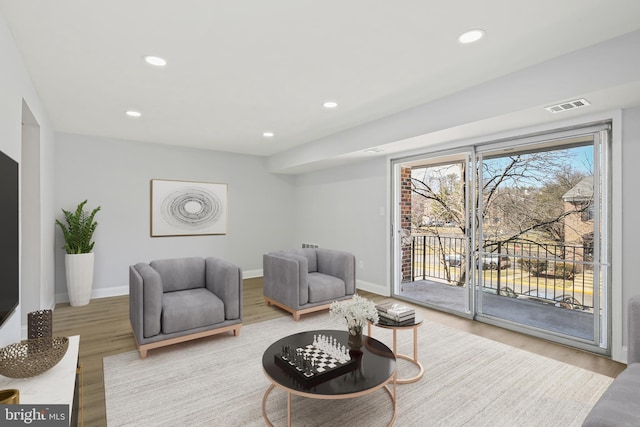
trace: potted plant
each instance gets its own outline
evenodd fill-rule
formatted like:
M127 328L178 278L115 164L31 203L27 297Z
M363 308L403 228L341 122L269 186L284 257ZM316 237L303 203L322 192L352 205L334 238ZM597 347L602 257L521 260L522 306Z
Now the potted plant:
M65 242L64 248L66 252L65 259L66 279L68 292L71 306L79 306L88 304L90 300L93 279L94 259L94 254L91 252L95 244L92 240L94 232L98 224L94 219L96 213L100 210L100 206L94 209L90 213L84 210L87 199L79 204L74 212L62 209L66 224L56 219L56 224L61 228Z

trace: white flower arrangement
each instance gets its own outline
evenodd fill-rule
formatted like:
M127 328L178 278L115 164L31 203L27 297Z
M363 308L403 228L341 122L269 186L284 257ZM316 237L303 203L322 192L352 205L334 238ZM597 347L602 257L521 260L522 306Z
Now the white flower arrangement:
M378 320L378 312L373 302L356 294L350 300L333 302L330 306L330 317L344 320L351 335L362 334L364 325L369 321L376 323Z

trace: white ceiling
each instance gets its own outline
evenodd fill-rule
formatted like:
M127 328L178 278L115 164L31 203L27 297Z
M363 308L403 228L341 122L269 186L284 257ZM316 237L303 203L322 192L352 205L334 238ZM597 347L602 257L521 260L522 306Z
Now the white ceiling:
M59 131L266 156L281 154L362 125L426 103L430 103L583 48L640 29L640 0L537 0L533 1L489 0L434 1L430 0L269 0L224 1L204 0L115 0L103 1L71 0L0 0L0 12L10 29L55 130ZM594 94L615 107L640 101L637 85L632 100L628 89ZM455 39L460 33L479 27L487 33L484 39L473 45L460 45ZM144 63L143 56L152 54L167 58L168 66L160 70ZM472 127L487 132L500 130L498 124L483 119ZM143 112L140 119L130 119L123 114L130 108ZM327 111L321 104L326 100L336 100L340 107ZM395 150L413 147L415 139L388 148ZM261 135L267 130L276 134L268 140ZM513 116L513 123L530 121Z

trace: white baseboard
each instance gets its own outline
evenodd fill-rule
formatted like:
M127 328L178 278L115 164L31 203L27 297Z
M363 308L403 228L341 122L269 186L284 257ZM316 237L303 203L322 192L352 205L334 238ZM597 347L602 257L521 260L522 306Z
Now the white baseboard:
M263 277L263 270L261 269L258 269L254 270L250 270L242 271L242 273L243 279L247 279L254 278Z
M128 295L129 291L129 286L119 286L117 287L113 287L93 289L91 295L91 299L96 299L117 296ZM262 269L255 270L242 271L243 279L262 277L263 273ZM69 298L68 293L59 293L55 295L55 303L69 303Z
M91 299L97 299L116 296L128 295L129 291L129 286L120 286L118 287L113 287L93 289L91 295ZM57 303L66 303L70 301L68 293L57 293L55 299Z
M91 299L95 299L118 296L128 295L129 291L128 286L119 286L117 287L100 288L92 290ZM360 280L356 280L356 288L384 296L390 296L389 290L386 286ZM263 269L257 269L255 270L242 271L243 279L248 279L252 278L263 277ZM55 299L56 303L69 303L69 298L67 292L56 294Z
M620 351L618 352L613 351L612 354L612 359L618 362L626 364L628 363L628 345L626 345L621 347Z
M387 286L365 281L360 280L356 280L356 288L359 289L377 294L382 296L386 296L386 297L390 296L390 291Z

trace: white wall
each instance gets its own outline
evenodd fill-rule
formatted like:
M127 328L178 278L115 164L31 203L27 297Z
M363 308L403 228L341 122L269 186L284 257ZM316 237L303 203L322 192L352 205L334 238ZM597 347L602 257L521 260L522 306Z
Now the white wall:
M53 131L35 90L22 62L21 56L17 50L4 20L0 15L0 57L2 61L0 68L0 127L0 149L22 165L21 156L21 138L23 114L23 102L29 107L34 119L40 127L40 151L39 155L40 171L39 181L35 185L41 186L38 190L41 196L35 203L35 208L27 212L20 210L21 223L28 227L31 223L40 228L39 236L34 237L40 241L40 262L35 268L40 268L39 277L40 283L33 286L40 288L39 303L27 301L28 306L39 305L38 309L51 308L53 301L53 226L43 218L51 218L52 208L48 195L53 194L53 158L54 144ZM22 299L28 297L21 294L21 304L4 325L0 327L0 347L18 341L22 338L21 328L26 326L21 324Z
M60 133L56 135L57 148L55 158L56 181L60 183L55 192L56 218L62 219L61 209L73 210L81 201L88 199L87 208L92 209L99 205L101 210L96 217L98 224L95 235L95 263L93 298L128 293L128 266L140 262L148 262L155 259L189 256L217 256L239 265L246 275L261 275L262 255L269 251L295 245L293 225L294 221L294 177L269 174L265 170L264 159L260 157L225 153L95 137ZM150 237L150 179L161 179L228 183L228 230L226 235L170 237ZM56 299L68 302L64 269L64 255L62 233L56 229Z
M626 348L628 331L627 324L627 302L630 297L640 294L640 272L638 268L640 264L640 225L638 221L640 209L640 193L638 189L638 159L640 159L640 107L623 110L622 121L622 172L621 195L622 213L620 226L622 237L621 253L619 262L622 266L621 285L621 301L622 307L613 310L613 315L619 318L623 327L621 333L624 345Z
M41 263L41 247L40 236L42 232L40 221L35 220L28 223L23 221L21 229L21 303L21 309L22 325L28 325L28 313L39 309L41 302L41 271L39 267ZM22 139L21 184L23 190L21 196L21 208L23 213L37 211L40 204L40 167L39 163L40 147L40 130L39 126L28 125L22 124Z
M301 175L296 180L295 204L297 212L296 240L301 243L315 243L322 247L345 250L355 254L357 266L356 270L357 288L388 295L390 291L387 269L388 253L387 249L388 197L386 161L383 157L338 168Z

